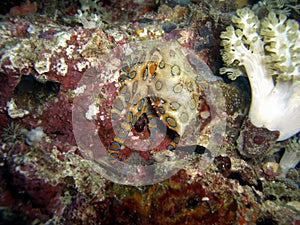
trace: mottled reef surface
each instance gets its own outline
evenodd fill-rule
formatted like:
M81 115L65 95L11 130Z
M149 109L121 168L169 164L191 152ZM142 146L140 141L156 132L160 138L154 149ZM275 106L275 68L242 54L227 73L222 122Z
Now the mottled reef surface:
M31 1L0 2L0 211L0 224L137 224L141 225L156 224L257 224L300 224L299 160L300 156L300 141L299 130L295 130L294 135L284 140L280 139L284 131L272 130L254 125L250 113L254 90L246 63L249 58L229 61L232 54L227 53L231 35L236 34L236 49L229 49L237 53L242 45L256 60L255 50L247 40L246 29L240 21L250 24L256 19L249 36L257 32L266 44L262 47L270 50L266 30L253 30L261 20L260 26L267 26L267 20L285 35L292 44L283 47L289 50L295 46L294 54L300 54L299 18L299 4L295 1L266 1L134 0L83 0L57 1L53 0ZM292 73L295 92L290 95L300 98L299 77L284 66L286 73ZM242 20L241 12L246 12L253 20ZM130 43L136 43L142 50L137 53ZM296 66L299 72L299 57L292 57ZM266 50L266 60L262 60L261 65L270 58ZM265 72L271 69L258 64ZM138 147L150 145L142 150L136 151ZM116 133L114 123L120 123ZM139 94L148 95L138 99ZM300 123L295 115L295 124ZM177 153L177 148L186 154ZM285 27L291 27L292 33Z

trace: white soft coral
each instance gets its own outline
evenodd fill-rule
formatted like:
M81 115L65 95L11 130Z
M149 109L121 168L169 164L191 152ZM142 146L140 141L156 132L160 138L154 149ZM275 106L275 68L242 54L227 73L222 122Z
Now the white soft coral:
M274 13L270 13L261 23L250 9L246 8L237 11L237 16L233 18L236 29L232 26L227 27L226 31L221 34L223 49L222 57L228 68L222 68L220 73L228 73L231 79L235 79L238 74L235 67L243 66L244 67L250 82L252 94L249 116L251 123L257 127L264 127L271 131L279 131L280 135L278 141L285 140L300 131L300 33L298 23L293 20L287 20L285 16L281 15L277 17Z

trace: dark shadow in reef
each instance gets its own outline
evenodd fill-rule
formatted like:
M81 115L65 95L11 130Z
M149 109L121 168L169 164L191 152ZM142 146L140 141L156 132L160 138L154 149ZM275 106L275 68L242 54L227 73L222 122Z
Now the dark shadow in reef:
M37 79L34 75L22 75L20 82L16 86L14 91L14 95L18 103L22 108L29 109L36 107L39 105L42 105L50 99L59 93L61 84L58 82L50 80L41 80Z

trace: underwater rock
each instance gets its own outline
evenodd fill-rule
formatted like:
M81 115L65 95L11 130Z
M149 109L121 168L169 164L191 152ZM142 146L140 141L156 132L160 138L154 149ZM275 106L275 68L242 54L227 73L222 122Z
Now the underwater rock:
M174 23L165 23L164 25L163 23L162 29L167 33L168 33L177 28L177 25Z
M244 156L250 158L252 158L264 155L270 150L278 138L279 136L279 131L271 131L266 128L262 127L257 127L251 123L249 119L247 118L244 123L242 130L239 137L237 141L240 153Z

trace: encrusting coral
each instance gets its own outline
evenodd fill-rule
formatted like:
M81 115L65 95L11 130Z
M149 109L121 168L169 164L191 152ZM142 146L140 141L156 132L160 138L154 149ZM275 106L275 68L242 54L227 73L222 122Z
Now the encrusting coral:
M298 22L291 19L287 19L285 15L281 14L277 15L271 11L269 15L261 20L248 8L237 10L237 16L233 17L234 26L228 26L226 30L221 35L223 49L222 56L227 67L220 70L221 74L229 73L229 78L233 80L242 74L238 67L243 66L250 82L252 93L251 105L249 113L250 122L255 126L261 128L266 128L271 131L280 131L277 141L281 141L287 139L300 131L300 45L300 34Z

